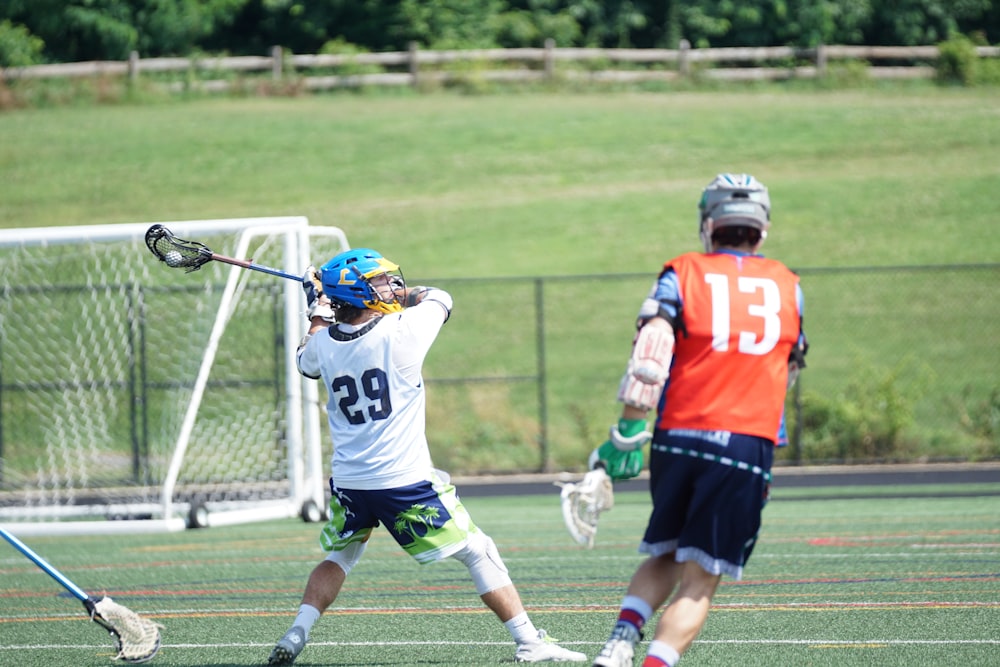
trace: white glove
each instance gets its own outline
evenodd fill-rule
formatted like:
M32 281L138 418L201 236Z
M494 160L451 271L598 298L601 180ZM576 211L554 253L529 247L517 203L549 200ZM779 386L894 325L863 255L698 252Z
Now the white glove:
M306 316L310 321L315 317L319 317L328 322L335 322L335 317L330 301L323 292L321 278L318 270L310 265L303 276L302 283L307 305Z
M336 321L335 315L330 301L325 295L321 295L306 311L306 316L310 321L314 318L318 317L327 322L332 323Z

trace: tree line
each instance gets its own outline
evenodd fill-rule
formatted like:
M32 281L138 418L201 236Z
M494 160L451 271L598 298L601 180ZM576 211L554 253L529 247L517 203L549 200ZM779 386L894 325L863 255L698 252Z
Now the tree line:
M892 45L929 45L963 34L980 45L1000 40L1000 2L989 0L364 0L61 0L4 0L0 5L0 66L23 66L44 63L126 59L133 50L145 57L188 56L198 54L261 55L277 44L295 53L324 53L402 51L413 41L425 49L457 49L539 47L550 37L560 47L645 48L677 48L682 38L697 48L741 46Z

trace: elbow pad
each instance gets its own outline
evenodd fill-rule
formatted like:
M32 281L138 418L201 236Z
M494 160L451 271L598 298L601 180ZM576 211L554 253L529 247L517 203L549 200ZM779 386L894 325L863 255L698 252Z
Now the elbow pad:
M426 302L433 301L445 310L445 323L450 317L451 311L453 307L453 299L449 293L439 288L433 287L416 287L411 295L414 298L412 303L408 301L407 306L411 306Z
M646 410L654 409L658 402L665 382L668 378L673 355L674 335L673 329L667 321L661 318L655 318L645 324L639 331L636 337L626 371L622 378L618 393L618 400L627 405Z

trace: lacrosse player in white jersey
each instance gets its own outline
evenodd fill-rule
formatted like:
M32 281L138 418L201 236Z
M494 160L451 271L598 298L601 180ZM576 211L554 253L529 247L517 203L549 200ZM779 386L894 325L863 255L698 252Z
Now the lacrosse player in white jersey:
M296 620L270 653L269 665L291 665L305 646L312 626L337 597L347 577L364 552L372 532L381 522L404 550L422 565L452 557L466 565L478 595L505 625L516 643L515 662L584 662L587 656L561 647L532 624L492 539L476 527L446 474L433 468L425 433L425 392L421 372L423 361L452 309L452 296L434 287L407 287L398 266L372 249L355 249L337 255L317 270L311 266L303 278L311 326L298 351L298 368L304 376L321 380L328 390L328 420L333 443L330 518L322 530L320 542L329 555L311 571Z

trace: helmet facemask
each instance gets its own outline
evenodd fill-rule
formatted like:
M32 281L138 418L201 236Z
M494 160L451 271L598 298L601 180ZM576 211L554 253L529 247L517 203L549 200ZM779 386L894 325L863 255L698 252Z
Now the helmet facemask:
M405 281L400 270L397 266L395 269L379 273L365 275L361 278L367 283L371 298L365 302L366 308L385 314L402 311L405 294Z

